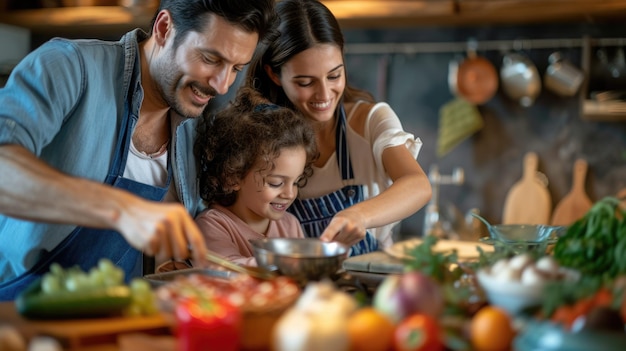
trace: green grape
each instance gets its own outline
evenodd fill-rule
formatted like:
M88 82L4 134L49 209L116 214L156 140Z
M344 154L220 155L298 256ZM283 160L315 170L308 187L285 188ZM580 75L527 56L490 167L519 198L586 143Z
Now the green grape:
M84 273L72 273L65 281L65 288L69 291L76 291L83 290L90 287L90 282L88 276Z
M151 293L151 288L149 283L145 280L141 278L134 278L131 280L130 287L133 294L137 294L142 295L147 293Z
M119 270L119 268L114 265L109 259L104 258L99 260L98 265L98 269L107 274L114 271Z
M64 274L65 273L63 267L59 264L55 262L50 265L50 273L58 277L62 277Z
M89 280L89 283L91 287L104 287L106 286L105 281L105 274L101 271L95 267L92 267L90 271L88 276Z
M61 283L61 277L60 277L56 274L45 274L42 279L41 285L42 289L43 292L47 294L58 292L63 290L64 288Z

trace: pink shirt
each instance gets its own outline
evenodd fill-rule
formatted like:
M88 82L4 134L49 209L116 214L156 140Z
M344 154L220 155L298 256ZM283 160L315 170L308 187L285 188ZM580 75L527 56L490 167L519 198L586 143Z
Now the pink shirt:
M257 265L252 245L247 240L278 237L289 238L305 238L299 222L296 217L287 212L279 221L270 221L268 229L265 235L258 233L250 228L246 223L225 207L216 204L209 209L202 212L197 216L195 220L203 234L209 249L218 253L227 259L233 262L244 265L253 266Z

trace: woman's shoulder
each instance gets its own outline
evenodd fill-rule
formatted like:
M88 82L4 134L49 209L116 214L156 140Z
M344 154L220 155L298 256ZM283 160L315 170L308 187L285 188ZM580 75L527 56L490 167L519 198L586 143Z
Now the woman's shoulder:
M363 136L367 122L373 112L381 107L386 107L390 108L388 104L384 102L371 102L359 100L355 102L344 103L344 107L346 112L346 117L351 128L356 131L359 135Z

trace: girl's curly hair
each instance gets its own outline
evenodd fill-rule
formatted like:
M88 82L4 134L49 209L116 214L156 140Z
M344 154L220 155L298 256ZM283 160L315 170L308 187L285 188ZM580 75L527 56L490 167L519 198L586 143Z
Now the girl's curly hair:
M261 161L263 165L259 171L273 170L275 160L285 148L303 147L306 153L306 161L302 179L298 185L302 187L313 173L312 164L319 156L311 123L291 109L271 104L252 88L241 87L235 99L224 109L214 115L204 115L201 119L194 147L194 153L198 161L198 172L200 195L207 205L215 203L225 206L232 205L236 199L236 191L232 189Z

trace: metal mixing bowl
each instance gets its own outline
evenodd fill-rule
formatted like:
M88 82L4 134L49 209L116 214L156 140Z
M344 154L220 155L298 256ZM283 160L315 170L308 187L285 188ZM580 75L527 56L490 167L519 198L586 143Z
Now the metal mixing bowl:
M276 270L281 274L292 278L302 283L312 280L319 280L325 278L332 278L341 267L349 252L349 246L336 242L324 242L318 239L308 238L303 239L293 238L266 238L262 239L250 240L254 250L254 254L258 265L270 270Z

